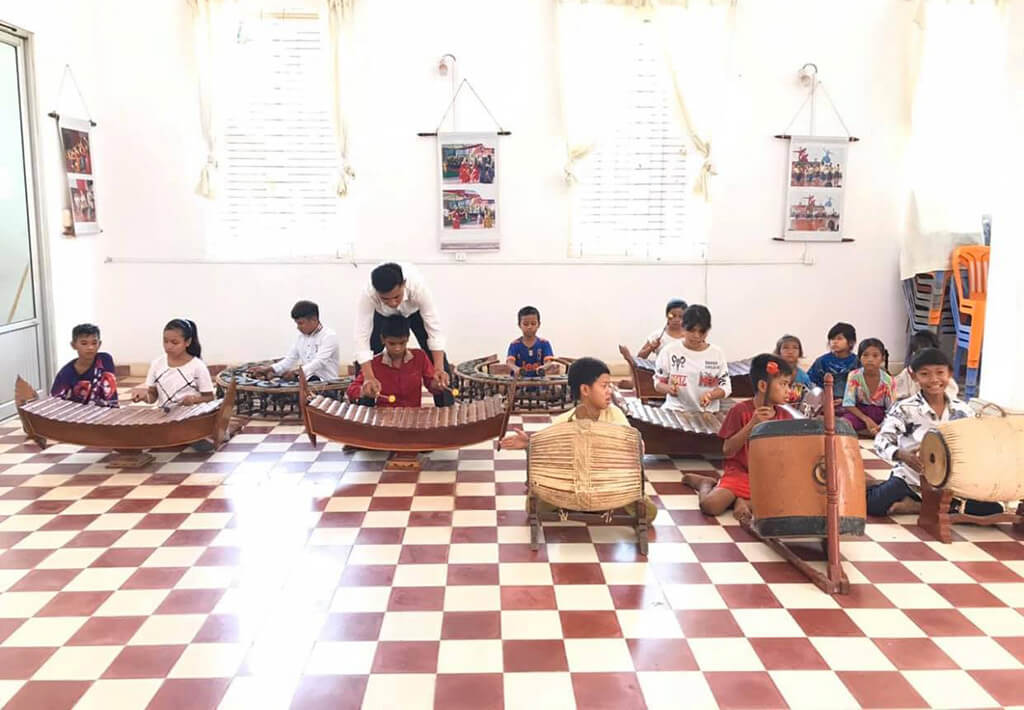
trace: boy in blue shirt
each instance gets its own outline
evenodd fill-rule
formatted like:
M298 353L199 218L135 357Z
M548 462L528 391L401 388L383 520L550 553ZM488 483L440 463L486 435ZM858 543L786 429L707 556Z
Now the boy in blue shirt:
M540 316L537 308L530 306L525 306L518 311L518 324L523 336L513 341L509 346L507 356L507 364L511 367L513 375L525 378L534 378L541 377L545 374L548 364L554 359L553 350L550 342L536 335L540 325Z
M857 341L856 332L854 326L848 323L838 322L828 332L829 347L831 351L816 359L808 372L809 379L819 387L824 387L824 374L832 374L834 379L834 397L841 402L845 392L848 373L858 366L858 359L856 354L853 350Z

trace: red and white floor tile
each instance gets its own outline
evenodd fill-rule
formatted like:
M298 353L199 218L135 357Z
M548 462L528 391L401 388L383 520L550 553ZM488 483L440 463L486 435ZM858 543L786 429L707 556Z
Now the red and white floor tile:
M825 596L727 517L705 518L679 472L709 469L718 462L649 458L650 488L660 508L647 561L638 556L629 527L546 524L546 545L531 553L524 509L525 459L521 452L496 452L491 444L432 455L419 474L383 473L384 456L368 452L351 453L332 443L312 448L296 424L253 423L217 453L167 452L142 471L105 469L102 453L61 444L40 452L10 419L0 424L0 704L12 710L162 708L509 708L800 708L1024 706L1024 544L1010 529L957 528L958 541L943 546L915 527L912 518L871 520L865 538L843 542L844 563L854 585L850 596ZM528 417L527 428L543 427L544 418ZM866 451L868 467L885 468Z

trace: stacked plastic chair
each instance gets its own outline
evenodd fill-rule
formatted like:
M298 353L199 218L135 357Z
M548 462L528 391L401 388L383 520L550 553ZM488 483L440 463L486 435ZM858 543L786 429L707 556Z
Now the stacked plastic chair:
M945 293L949 280L949 271L936 271L916 275L912 278L903 281L903 290L908 316L908 334L928 330L940 336L952 335L956 332L953 317L945 298Z
M956 329L957 343L954 365L955 374L959 374L963 354L966 349L966 383L965 392L968 397L977 396L987 299L987 283L989 260L989 246L959 246L953 251L952 262L953 283L950 288L950 303Z

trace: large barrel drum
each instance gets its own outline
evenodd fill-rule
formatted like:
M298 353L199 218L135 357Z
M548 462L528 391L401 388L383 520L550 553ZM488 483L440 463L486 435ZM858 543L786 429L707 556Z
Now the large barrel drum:
M748 459L755 530L764 537L826 536L826 482L824 458L824 424L822 420L801 419L764 422L756 426L750 434ZM836 424L836 461L840 523L839 534L860 535L864 532L866 512L865 475L857 437L852 427L840 419Z
M1002 418L960 419L939 424L936 430L927 433L922 442L920 453L926 480L936 488L948 488L958 497L975 500L993 502L1014 501L1024 498L1024 417L1013 416Z

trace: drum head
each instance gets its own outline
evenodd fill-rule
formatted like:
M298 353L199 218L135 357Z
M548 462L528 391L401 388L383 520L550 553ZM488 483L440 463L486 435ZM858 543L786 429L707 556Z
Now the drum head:
M950 475L950 452L941 433L934 431L926 434L922 442L920 450L920 458L922 462L924 478L934 487L938 488L945 485Z

